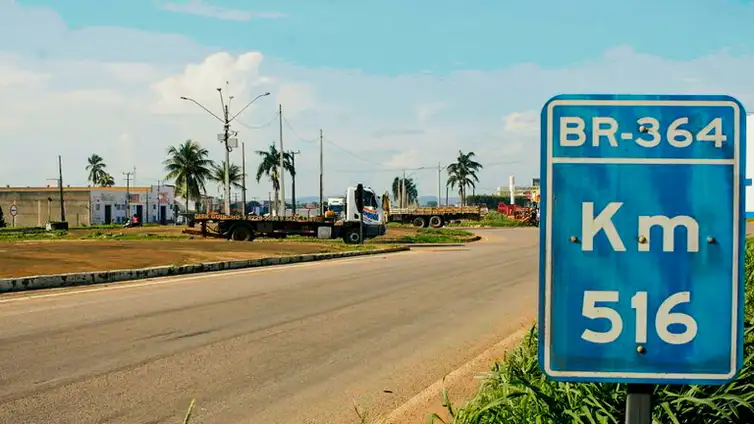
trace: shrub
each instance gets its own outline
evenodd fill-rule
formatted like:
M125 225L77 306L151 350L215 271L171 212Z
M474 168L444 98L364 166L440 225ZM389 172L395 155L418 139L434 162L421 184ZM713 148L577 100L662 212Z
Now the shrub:
M570 383L560 383L547 379L539 368L537 358L538 339L536 325L517 349L513 351L500 363L496 363L484 382L478 394L457 412L452 412L455 424L530 423L553 424L567 423L622 424L624 419L626 394L625 386L620 384ZM746 301L744 367L736 380L723 386L675 386L661 385L655 386L653 415L655 423L691 424L754 423L754 242L747 241L746 262Z

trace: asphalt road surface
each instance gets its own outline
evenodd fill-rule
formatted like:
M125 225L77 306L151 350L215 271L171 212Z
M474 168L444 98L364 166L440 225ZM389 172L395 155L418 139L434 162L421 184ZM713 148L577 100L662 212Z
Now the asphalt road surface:
M180 423L192 398L196 398L195 423L340 423L359 422L353 404L373 415L391 410L516 329L536 312L537 229L509 229L479 231L487 240L464 247L420 248L407 253L196 276L67 291L59 295L0 302L0 423L46 424L63 423Z

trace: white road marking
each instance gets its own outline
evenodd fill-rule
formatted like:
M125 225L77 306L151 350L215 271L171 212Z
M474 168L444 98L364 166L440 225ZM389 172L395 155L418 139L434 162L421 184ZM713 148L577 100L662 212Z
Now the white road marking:
M0 304L40 299L46 299L85 293L90 293L152 286L214 278L283 270L310 266L331 264L361 260L382 258L384 254L376 254L345 258L340 258L300 263L266 266L230 271L207 272L200 275L181 277L159 277L148 279L125 281L121 282L103 283L107 286L92 288L94 286L100 286L100 283L87 286L64 288L63 291L52 293L43 293L46 289L35 290L28 295L8 298L4 299L0 298ZM416 251L401 251L389 253L387 255L397 254L416 253ZM13 295L22 292L16 292L8 295Z

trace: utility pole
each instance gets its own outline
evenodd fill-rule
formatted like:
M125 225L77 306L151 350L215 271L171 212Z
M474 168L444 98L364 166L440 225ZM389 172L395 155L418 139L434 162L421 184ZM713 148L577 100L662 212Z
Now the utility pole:
M405 204L407 199L406 194L406 172L404 169L403 174L403 176L401 184L401 208L406 208Z
M281 215L279 216L285 216L286 207L285 200L285 180L284 153L285 151L283 145L283 123L282 106L283 105L279 104L279 138L280 142L279 151L280 158L279 159L279 173L280 185Z
M438 173L438 201L437 203L438 207L442 206L441 187L441 164L442 163L438 162L438 169L437 167Z
M62 164L62 158L59 154L58 158L59 160L59 177L58 182L59 188L60 210L61 222L66 222L65 209L64 203L63 188Z
M229 176L230 160L229 155L232 148L229 144L230 136L230 123L255 101L261 97L268 96L269 92L264 93L257 96L247 104L237 113L231 117L229 114L229 103L225 104L222 92L222 88L216 88L220 95L223 119L192 98L181 96L180 99L192 102L214 117L219 121L223 123L223 133L218 136L224 144L225 152L225 162L224 171L225 175L224 182L224 196L226 213L230 214L230 185ZM232 95L229 100L232 101L233 97Z
M149 198L153 187L150 183L149 189L146 194L146 200L145 205L146 213L144 221L145 225L149 223L150 212L149 209Z
M319 199L320 215L324 215L323 192L323 131L324 130L320 129L320 146L319 144L320 150L319 154L320 156L320 163L319 184Z
M224 132L223 132L225 156L224 173L224 208L226 216L231 214L230 207L230 181L229 177L230 159L230 153L231 149L229 145L230 122L228 105L224 103L224 100L222 94L222 88L217 89L220 94L224 117Z
M160 192L160 188L161 180L157 180L157 198L156 202L157 216L157 220L160 225L163 225L164 218L162 214L161 196Z
M126 176L127 187L126 194L126 205L127 219L130 219L131 215L130 210L130 184L132 172L126 172L122 174Z
M296 196L296 180L295 173L296 175L295 155L302 153L298 150L294 151L290 151L291 159L292 159L291 164L293 169L292 176L292 194L293 212L293 216L296 216L297 207Z
M243 203L242 207L242 211L244 218L247 214L247 191L246 184L247 178L246 171L245 142L242 142L242 201Z

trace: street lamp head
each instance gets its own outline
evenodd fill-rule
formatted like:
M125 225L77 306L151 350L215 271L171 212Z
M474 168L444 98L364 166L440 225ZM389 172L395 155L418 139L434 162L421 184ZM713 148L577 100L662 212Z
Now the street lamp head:
M222 88L216 88L217 91L220 92L222 91Z
M188 98L184 96L181 96L180 99L183 100L188 100Z
M270 92L267 92L262 95L262 96L266 96L270 95Z

